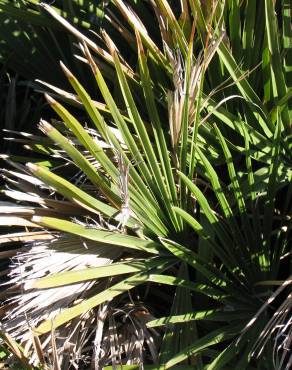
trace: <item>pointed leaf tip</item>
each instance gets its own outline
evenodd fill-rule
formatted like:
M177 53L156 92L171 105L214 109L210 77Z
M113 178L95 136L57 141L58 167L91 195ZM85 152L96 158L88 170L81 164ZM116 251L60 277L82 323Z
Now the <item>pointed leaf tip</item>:
M86 43L83 40L82 46L83 44L83 48L82 50L94 74L98 73L97 72L97 66L93 59L93 58Z
M38 170L38 166L36 164L29 162L27 164L26 162L26 167L28 168L30 172L36 172Z
M53 129L53 126L46 121L42 119L41 119L39 123L38 128L45 134L46 134Z
M144 50L143 45L139 32L135 29L135 34L138 48L139 54L143 54L142 55L144 54Z
M112 56L116 51L116 49L114 44L112 40L105 30L102 30L102 35L105 42Z
M68 79L73 78L74 78L73 74L71 72L62 61L60 61L60 65L64 73Z
M34 215L33 217L32 215L31 221L34 223L41 223L42 217Z
M50 95L46 93L44 94L45 98L50 105L58 104L57 103L57 101L50 96Z

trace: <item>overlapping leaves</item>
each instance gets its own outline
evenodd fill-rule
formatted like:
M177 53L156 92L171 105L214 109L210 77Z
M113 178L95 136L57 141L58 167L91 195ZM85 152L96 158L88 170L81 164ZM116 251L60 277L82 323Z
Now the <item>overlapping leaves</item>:
M291 210L291 158L285 134L290 131L289 107L280 107L289 92L288 79L271 60L266 82L272 84L272 93L266 93L265 105L258 93L256 81L247 79L238 64L242 56L246 65L254 67L260 56L251 54L251 49L257 41L254 35L255 18L251 17L244 25L243 39L239 39L240 10L254 15L254 5L249 1L244 8L219 2L213 10L213 17L207 20L198 2L183 2L181 17L177 19L167 1L163 0L153 3L154 11L159 17L163 51L149 35L139 18L123 0L113 1L133 30L137 44L138 72L131 67L120 54L116 43L104 32L104 42L108 50L105 55L116 76L112 79L105 75L92 51L99 51L89 39L76 31L82 58L90 67L103 101L98 103L91 99L85 88L66 66L62 67L74 91L73 99L82 104L90 119L95 136L63 105L50 97L46 99L62 121L52 125L42 120L40 128L51 140L43 142L43 149L51 152L58 163L64 160L69 164L68 174L81 170L88 182L82 186L69 182L54 163L52 171L40 165L30 163L26 168L16 165L21 172L7 171L8 180L15 183L32 181L58 194L53 203L44 197L32 200L49 207L6 208L16 224L43 227L97 242L122 252L116 264L54 274L32 282L28 286L36 289L51 288L109 277L110 270L116 278L111 285L77 302L41 323L33 330L39 335L48 333L106 302L145 283L175 286L175 295L170 312L161 313L163 317L148 323L148 328L166 324L157 368L170 368L180 364L219 369L226 365L252 369L251 356L254 344L254 334L262 331L269 320L267 316L254 321L238 343L237 338L262 305L262 298L272 294L263 282L277 279L282 260L288 250L291 221L288 215ZM278 41L273 39L276 25L271 1L265 1L265 12L271 22L267 26L265 58L280 58ZM232 54L227 44L224 28L226 10L231 18L229 39L232 45L245 44L243 55ZM214 71L216 66L222 72L221 79L230 76L232 81L226 89L215 91L212 82L219 80ZM263 362L272 364L272 354L264 351ZM287 190L285 206L279 204L283 188ZM64 207L71 207L75 213L68 218ZM114 97L110 87L114 80L118 98ZM52 8L44 6L54 17L60 19ZM286 25L283 29L285 42L288 36ZM6 193L17 200L17 193ZM70 29L70 25L62 20L62 25ZM222 96L223 92L231 93L228 98ZM21 174L29 171L33 177ZM183 323L191 323L191 330ZM221 352L221 342L226 348ZM178 324L179 330L171 328Z

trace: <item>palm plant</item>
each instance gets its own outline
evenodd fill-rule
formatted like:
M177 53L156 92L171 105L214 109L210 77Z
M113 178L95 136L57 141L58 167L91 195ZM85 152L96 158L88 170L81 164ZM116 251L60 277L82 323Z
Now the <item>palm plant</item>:
M3 193L15 201L2 204L1 224L23 226L27 231L0 237L4 242L19 240L28 243L25 250L15 256L10 274L11 287L6 292L8 298L4 329L25 346L19 358L28 365L25 355L32 352L31 363L66 368L91 363L94 368L138 368L147 364L154 369L180 368L217 369L272 369L275 361L271 347L278 342L266 327L274 312L267 312L265 302L273 293L272 288L281 277L279 273L290 255L291 215L291 110L287 102L291 94L286 73L288 59L283 62L279 41L274 37L277 24L272 1L265 1L266 33L259 41L254 28L256 11L254 1L245 4L217 2L212 9L212 16L208 17L201 2L181 0L180 17L175 16L167 0L151 1L146 10L156 14L159 37L154 37L124 0L114 0L113 4L129 24L122 26L132 49L136 51L138 67L122 53L107 32L103 31L104 50L70 24L48 5L42 7L79 39L80 60L89 65L103 102L93 100L74 74L61 62L61 67L75 93L49 86L62 99L83 107L88 116L79 118L58 101L46 94L47 101L59 118L49 123L42 119L38 127L47 136L25 136L26 145L47 157L33 160L25 166L5 157L11 167L3 171L8 185ZM260 77L243 72L240 68L255 67L262 55L250 52L258 44L269 67ZM266 338L258 361L252 357L260 332ZM288 368L287 352L280 350L276 359L281 366ZM283 18L283 47L290 37ZM289 303L279 307L285 322L286 318ZM243 52L230 52L241 43L244 47ZM240 12L247 14L242 24ZM283 289L291 284L291 278L283 285ZM242 35L236 32L241 25L243 29Z

